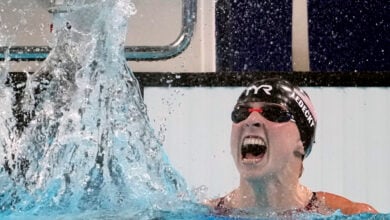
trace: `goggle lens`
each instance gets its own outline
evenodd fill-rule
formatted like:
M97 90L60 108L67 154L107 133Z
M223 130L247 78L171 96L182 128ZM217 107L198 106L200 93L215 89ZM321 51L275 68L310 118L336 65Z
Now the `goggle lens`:
M236 106L232 112L231 116L232 120L234 123L238 123L244 120L249 117L250 114L255 111L262 115L265 118L270 121L280 123L289 121L293 119L293 116L289 111L278 105L265 105L260 108L254 108L246 106Z

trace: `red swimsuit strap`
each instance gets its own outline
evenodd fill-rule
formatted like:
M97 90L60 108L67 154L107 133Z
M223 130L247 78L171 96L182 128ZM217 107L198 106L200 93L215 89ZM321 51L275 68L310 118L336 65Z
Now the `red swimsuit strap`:
M318 207L315 204L315 203L318 199L316 195L316 192L314 192L313 191L312 196L310 200L306 206L305 206L304 210L308 211L313 210L311 209Z

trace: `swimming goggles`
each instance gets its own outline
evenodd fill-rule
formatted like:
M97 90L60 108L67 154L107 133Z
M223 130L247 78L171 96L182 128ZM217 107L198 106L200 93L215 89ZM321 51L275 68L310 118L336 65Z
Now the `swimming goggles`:
M239 105L236 106L232 112L231 117L231 118L234 123L238 123L244 120L249 117L249 115L253 112L257 112L265 118L270 121L279 123L286 122L291 120L294 121L293 115L286 109L282 106L277 104L266 104L259 108L255 108L247 106Z

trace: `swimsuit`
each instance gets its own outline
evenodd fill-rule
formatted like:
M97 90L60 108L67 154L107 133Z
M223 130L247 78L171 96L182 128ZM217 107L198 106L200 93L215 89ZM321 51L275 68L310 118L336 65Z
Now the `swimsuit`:
M296 209L288 211L283 212L283 214L286 214L292 211L295 212L312 212L318 209L318 199L315 191L314 193L313 191L312 196L308 203L304 208ZM228 215L232 213L233 210L234 209L225 207L224 202L225 204L225 198L227 197L224 197L220 198L217 204L214 209L215 213L219 215Z
M306 211L310 211L314 209L317 209L318 207L319 206L315 203L319 200L318 199L315 191L314 193L313 191L312 196L308 203L304 208L303 210Z

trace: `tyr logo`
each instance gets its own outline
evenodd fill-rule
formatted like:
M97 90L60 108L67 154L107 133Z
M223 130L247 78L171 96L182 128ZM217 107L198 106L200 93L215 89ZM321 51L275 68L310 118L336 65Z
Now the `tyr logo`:
M254 90L252 91L254 92L252 93L257 94L260 89L262 89L267 95L271 95L270 91L272 90L272 86L271 85L267 85L253 86L255 85L252 86L247 88L246 91L246 95L249 95L250 91Z

